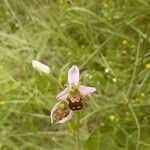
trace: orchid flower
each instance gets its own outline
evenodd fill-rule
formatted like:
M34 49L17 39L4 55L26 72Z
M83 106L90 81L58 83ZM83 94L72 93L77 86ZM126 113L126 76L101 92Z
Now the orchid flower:
M79 70L77 66L75 65L71 67L68 72L68 83L69 83L68 87L61 92L57 95L57 99L62 100L64 100L68 98L70 94L70 93L74 93L75 95L75 91L77 95L78 93L78 97L80 94L80 97L88 95L96 91L96 88L82 85L80 85L79 80Z
M63 123L71 119L71 115L72 111L81 110L83 106L83 100L84 96L88 95L96 91L96 88L82 85L80 85L79 78L79 70L77 66L75 65L74 65L69 69L68 74L68 84L67 88L66 88L61 92L57 95L57 99L60 100L54 107L53 108L51 112L51 119L55 118L56 114L54 110L55 110L55 108L59 106L60 103L59 102L65 102L67 107L66 106L66 110L70 109L67 114L65 113L64 116L65 116L64 119L60 113L59 115L61 116L57 116L58 118L58 121L56 118L55 120L59 122L56 123ZM60 109L59 110L60 112ZM65 112L65 109L64 111ZM52 123L52 120L51 121Z
M57 102L53 108L52 108L50 117L51 119L51 123L57 123L55 124L59 123L63 123L70 120L72 117L72 112L69 108L68 106L68 102L66 101L61 101Z
M33 68L37 70L38 72L48 74L50 73L50 68L46 65L38 61L32 60L32 64Z

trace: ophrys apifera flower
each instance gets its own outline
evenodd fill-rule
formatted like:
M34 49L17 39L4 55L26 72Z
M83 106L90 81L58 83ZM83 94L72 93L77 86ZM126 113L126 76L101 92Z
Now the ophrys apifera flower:
M78 110L82 109L83 105L82 100L83 102L83 97L92 93L96 91L96 88L82 85L80 85L79 78L80 74L79 73L79 68L75 65L71 67L68 72L68 87L62 91L62 92L57 95L57 99L62 100L67 100L69 103L69 108L74 111L74 110Z
M72 115L72 111L70 110L68 106L68 102L66 101L60 101L58 102L57 102L53 108L52 108L50 117L51 119L51 123L63 123L71 119Z

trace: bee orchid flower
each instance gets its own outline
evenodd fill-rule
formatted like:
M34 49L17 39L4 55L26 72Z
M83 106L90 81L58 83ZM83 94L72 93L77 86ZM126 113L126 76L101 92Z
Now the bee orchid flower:
M53 108L52 108L50 117L51 119L51 123L57 123L55 124L61 123L65 123L65 122L70 120L72 117L72 112L69 108L68 106L68 102L66 101L60 101L58 102L57 102Z
M80 85L79 78L80 78L79 75L80 77L79 68L75 65L74 65L69 69L68 74L68 87L58 94L57 97L58 100L68 100L70 109L73 110L78 110L82 109L83 105L82 103L83 97L92 93L96 91L96 88L82 85Z

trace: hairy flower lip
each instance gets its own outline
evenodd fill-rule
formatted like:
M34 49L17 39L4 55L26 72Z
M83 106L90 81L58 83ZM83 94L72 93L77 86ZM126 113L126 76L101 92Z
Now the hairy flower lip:
M51 111L50 117L52 125L54 122L55 124L64 123L68 121L72 118L72 112L71 109L69 113L65 118L64 116L61 120L57 121L54 121L53 116L53 114L56 109L56 108L60 108L61 106L62 101L58 101L60 102L57 102L54 106ZM67 105L66 109L69 109L68 104ZM66 102L68 103L67 100ZM64 100L63 102L65 102Z

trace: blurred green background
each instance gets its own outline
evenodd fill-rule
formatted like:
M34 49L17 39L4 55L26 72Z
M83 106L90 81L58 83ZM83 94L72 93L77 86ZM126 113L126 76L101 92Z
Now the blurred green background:
M55 125L51 125L49 115L51 108L56 104L56 96L63 88L61 87L52 80L48 80L33 69L31 63L33 59L48 65L51 69L51 73L63 87L67 82L67 72L70 67L75 64L79 66L81 73L81 82L85 85L93 86L97 88L97 93L85 98L84 103L84 107L80 114L80 150L150 150L150 48L150 0L51 0L0 0L0 150L79 150L74 133L76 129L75 122L75 114L69 123Z

